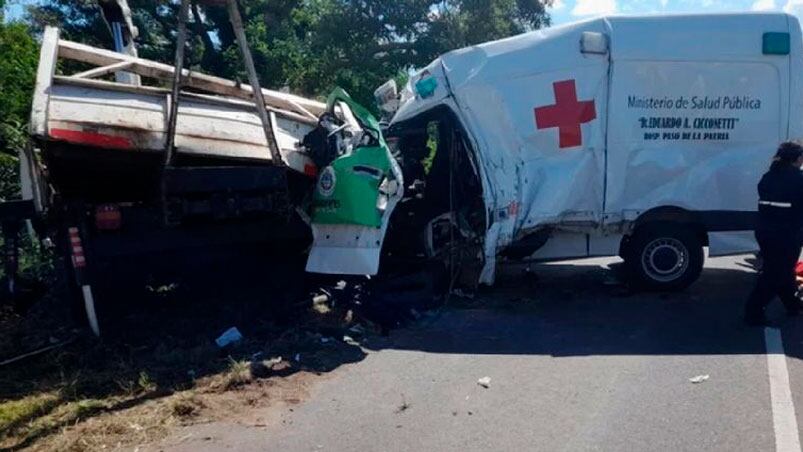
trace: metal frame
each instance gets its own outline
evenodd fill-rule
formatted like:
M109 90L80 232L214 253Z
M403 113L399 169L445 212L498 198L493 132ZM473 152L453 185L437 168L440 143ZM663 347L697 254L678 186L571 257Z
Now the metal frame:
M272 164L280 166L285 166L274 134L272 121L267 112L265 98L262 91L245 33L242 20L236 0L227 0L227 9L232 27L236 36L248 75L256 108L262 124L271 158ZM178 105L183 82L183 76L184 56L187 38L187 22L189 14L190 0L182 0L178 17L178 28L175 59L172 84L172 92L165 153L165 168L173 164L176 123L178 114Z

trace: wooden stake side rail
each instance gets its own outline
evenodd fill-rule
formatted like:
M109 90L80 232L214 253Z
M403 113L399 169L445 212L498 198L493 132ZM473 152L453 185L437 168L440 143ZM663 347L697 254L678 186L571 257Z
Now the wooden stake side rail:
M174 67L169 65L113 52L66 40L59 40L57 44L57 57L95 65L98 69L86 71L72 76L78 78L88 78L122 70L146 77L164 81L173 81ZM253 101L253 91L251 87L231 80L191 71L183 70L182 86L220 95ZM315 121L325 111L325 104L289 94L263 89L262 93L268 106L297 113Z

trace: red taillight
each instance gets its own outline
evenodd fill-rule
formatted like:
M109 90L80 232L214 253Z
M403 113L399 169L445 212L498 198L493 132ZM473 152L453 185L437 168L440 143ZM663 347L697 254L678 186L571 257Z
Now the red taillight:
M95 212L95 222L97 230L106 231L118 230L121 228L122 218L119 206L115 204L106 204L97 206Z

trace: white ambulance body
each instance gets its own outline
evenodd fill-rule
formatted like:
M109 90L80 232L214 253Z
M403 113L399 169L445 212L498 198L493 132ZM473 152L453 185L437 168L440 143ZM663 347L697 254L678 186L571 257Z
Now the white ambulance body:
M392 119L390 131L403 132L406 125L436 109L447 109L456 117L475 160L487 214L481 282L492 283L498 256L520 243L534 242L532 259L553 260L622 255L645 284L661 289L683 288L698 278L706 245L710 255L743 254L757 249L751 233L757 208L756 185L781 141L803 137L801 78L803 71L801 27L795 17L778 13L658 16L601 18L533 32L444 54L412 78Z

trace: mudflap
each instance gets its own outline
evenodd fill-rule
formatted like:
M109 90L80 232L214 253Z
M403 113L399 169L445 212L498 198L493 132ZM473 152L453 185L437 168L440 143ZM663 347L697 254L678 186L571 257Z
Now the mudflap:
M379 228L354 225L340 225L312 224L314 242L309 255L306 270L315 273L348 275L374 275L378 274L381 251L387 228L388 221L383 218L383 225ZM389 219L391 208L387 214Z

